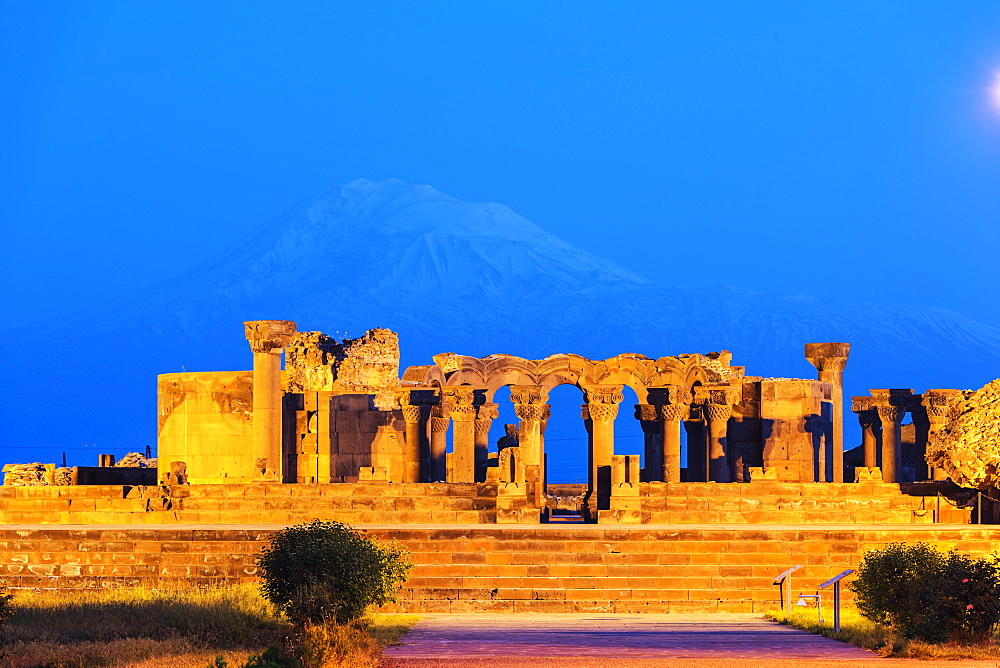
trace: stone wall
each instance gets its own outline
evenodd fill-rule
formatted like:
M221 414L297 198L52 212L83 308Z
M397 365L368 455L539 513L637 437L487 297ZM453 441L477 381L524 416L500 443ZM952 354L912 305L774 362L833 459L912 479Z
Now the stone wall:
M186 461L190 482L197 483L246 482L246 473L254 469L254 453L250 447L253 389L253 376L251 371L162 374L158 378L158 459L160 480L169 471L171 462Z
M364 530L380 540L398 540L410 550L415 566L393 610L413 612L463 612L486 611L523 612L758 612L778 607L778 591L771 580L792 565L804 564L794 577L794 592L813 593L819 583L846 569L855 568L865 551L893 542L924 541L978 555L990 553L1000 536L1000 529L969 527L773 527L604 527L583 525L575 527L371 527ZM247 526L236 529L184 527L117 528L11 527L0 530L0 577L9 587L65 590L139 585L165 589L212 586L257 581L256 555L277 527Z

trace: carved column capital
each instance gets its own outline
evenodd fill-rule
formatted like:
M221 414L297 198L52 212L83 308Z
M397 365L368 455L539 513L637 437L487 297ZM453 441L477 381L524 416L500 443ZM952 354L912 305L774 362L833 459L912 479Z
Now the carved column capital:
M657 420L657 406L649 404L635 404L635 419L643 421L653 421Z
M477 406L477 419L486 419L491 420L499 418L499 405L496 403L485 403Z
M518 419L528 421L535 420L540 421L546 419L550 414L550 406L547 404L515 404L515 414Z
M618 404L606 403L590 403L589 410L590 419L594 421L612 421L617 417L619 408Z
M476 418L474 424L474 429L476 434L481 436L489 433L492 425L492 419L486 418Z
M692 396L689 389L680 385L668 385L661 387L651 387L646 390L648 404L661 405L691 404L692 400Z
M722 421L726 421L731 417L732 411L732 407L727 404L720 404L712 403L703 405L704 414L710 422Z
M593 421L612 421L618 416L619 404L624 400L623 385L596 385L585 389L586 400L589 407L589 418Z
M894 423L901 422L906 414L905 408L900 406L886 405L881 405L876 408L879 417L883 424Z
M843 371L849 356L851 344L840 342L830 342L826 343L805 343L805 357L819 372L828 371Z
M624 400L623 389L623 385L595 385L584 389L587 403L592 405L597 404L602 404L615 405L619 404Z
M451 410L454 404L453 400L449 397L445 396L440 396L438 403L431 406L431 415L435 418L445 418L450 419L451 414Z
M852 406L851 410L856 413L861 414L875 409L876 403L872 397L868 396L856 396L852 398Z
M872 389L872 405L877 411L880 419L884 424L901 422L905 415L909 410L914 400L912 389Z
M244 322L246 338L253 353L280 353L283 348L291 344L296 334L296 323L292 321L280 320L262 320L258 321L248 321Z
M662 405L658 407L661 419L668 421L680 421L690 414L690 407L686 405Z
M517 404L545 404L548 400L548 392L544 390L541 386L527 385L512 385L510 388L510 398L512 403Z
M401 408L404 421L409 424L418 424L421 420L423 411L421 406L405 405L401 407Z
M433 432L438 433L447 431L450 423L450 418L446 417L439 417L435 416L430 419L432 433Z
M472 405L459 404L451 407L450 416L454 421L464 422L476 419L476 407Z
M731 405L739 403L741 395L741 387L734 387L726 383L719 383L719 384L696 386L694 396L694 403L704 405Z
M922 404L926 410L928 417L932 422L937 419L946 421L954 416L955 406L952 404L953 400L962 396L961 390L947 389L930 389L923 393L922 398Z

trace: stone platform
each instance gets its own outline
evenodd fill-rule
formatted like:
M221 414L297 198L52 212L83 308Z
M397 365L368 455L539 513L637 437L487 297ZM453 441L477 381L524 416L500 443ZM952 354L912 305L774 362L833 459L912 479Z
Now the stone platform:
M1000 538L1000 528L934 524L832 525L701 525L697 524L492 526L478 525L373 525L357 527L382 541L397 540L410 550L415 566L393 610L431 613L446 612L588 612L649 613L758 612L778 607L778 590L771 582L778 573L798 563L805 566L795 574L794 592L813 592L819 583L848 568L855 568L864 552L891 542L925 541L981 556L992 551ZM272 533L284 525L187 525L164 526L96 526L8 525L0 529L0 579L11 588L69 589L141 585L157 588L180 588L256 581L255 557Z
M367 482L305 485L268 483L155 486L74 486L0 487L0 524L167 525L202 524L293 524L315 518L345 522L354 525L497 524L497 485L481 483L389 483ZM687 483L641 483L635 500L636 518L642 525L677 524L894 524L969 523L971 510L958 508L944 496L958 489L949 483L795 483L763 480L744 484Z

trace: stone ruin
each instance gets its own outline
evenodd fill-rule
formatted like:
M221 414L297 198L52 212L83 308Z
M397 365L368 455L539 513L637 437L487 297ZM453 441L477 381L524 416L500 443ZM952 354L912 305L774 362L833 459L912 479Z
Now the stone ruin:
M110 467L121 469L157 469L157 458L149 458L138 452L130 452L115 462L114 455L99 455L100 467L57 467L53 464L46 464L38 462L26 464L7 464L3 466L4 485L17 487L32 486L66 486L82 484L96 484L92 474L88 475L93 469ZM100 482L107 484L111 480L121 477L121 484L128 484L134 482L134 476L124 475L102 475Z
M853 407L864 430L864 444L855 466L845 466L843 438L843 372L851 349L848 343L812 343L805 346L806 357L818 372L817 380L748 376L727 351L653 358L631 353L596 361L572 354L557 354L537 361L501 354L479 358L447 353L434 356L432 364L399 370L399 337L388 329L373 329L358 338L339 341L320 332L299 332L292 321L252 321L244 326L255 364L251 371L172 373L158 377L160 481L199 484L279 482L305 484L358 483L441 483L489 485L496 490L497 521L533 522L574 505L567 494L553 495L548 489L544 435L551 412L547 394L557 385L573 385L581 391L580 419L588 434L589 480L576 506L589 521L637 522L639 483L868 482L900 483L945 479L952 471L946 464L923 465L941 434L940 405L958 393L954 390L873 390L870 396L854 397ZM635 418L643 429L645 467L640 470L638 457L615 455L614 421ZM490 429L500 410L493 396L506 385L518 421L491 451ZM914 445L920 452L921 465L903 467L902 421L910 412ZM629 418L619 414L626 385L640 398ZM682 441L687 449L687 468L680 468Z
M982 490L996 490L1000 485L1000 380L995 380L976 391L947 391L939 394L928 416L933 428L927 449L927 461L945 476L962 486Z

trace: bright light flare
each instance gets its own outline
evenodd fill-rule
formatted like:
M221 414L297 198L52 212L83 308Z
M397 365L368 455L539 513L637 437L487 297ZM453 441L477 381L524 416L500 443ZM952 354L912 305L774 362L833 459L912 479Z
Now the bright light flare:
M989 95L992 105L997 112L1000 112L1000 70L998 70L993 72L993 81L989 88Z

